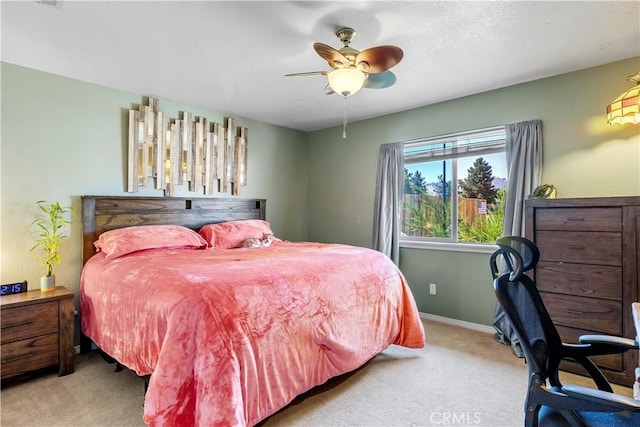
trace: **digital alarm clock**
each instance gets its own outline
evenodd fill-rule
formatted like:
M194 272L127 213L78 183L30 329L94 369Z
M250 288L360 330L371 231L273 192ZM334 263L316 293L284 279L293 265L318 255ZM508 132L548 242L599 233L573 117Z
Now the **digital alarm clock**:
M0 296L22 293L27 291L27 281L14 283L4 284L0 285Z

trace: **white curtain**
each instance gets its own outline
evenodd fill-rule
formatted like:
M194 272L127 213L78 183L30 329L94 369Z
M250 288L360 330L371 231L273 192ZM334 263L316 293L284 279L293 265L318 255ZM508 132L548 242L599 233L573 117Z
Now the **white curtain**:
M536 187L540 185L542 170L542 120L533 120L506 125L506 153L508 184L505 205L505 216L503 230L503 236L524 236L525 229L524 222L524 202ZM500 306L497 304L494 316L493 323L496 330L495 339L500 342L511 345L514 351L519 357L524 357L516 337Z
M400 215L404 190L404 162L403 143L382 144L380 149L377 173L374 204L373 237L373 248L387 255L397 266L399 263Z

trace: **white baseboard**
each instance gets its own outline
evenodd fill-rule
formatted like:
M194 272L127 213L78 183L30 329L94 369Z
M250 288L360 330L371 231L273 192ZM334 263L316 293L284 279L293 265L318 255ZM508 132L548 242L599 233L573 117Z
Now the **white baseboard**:
M475 323L456 319L454 319L436 315L420 312L420 317L425 319L448 324L482 332L484 333L493 334L496 332L494 328L490 326Z

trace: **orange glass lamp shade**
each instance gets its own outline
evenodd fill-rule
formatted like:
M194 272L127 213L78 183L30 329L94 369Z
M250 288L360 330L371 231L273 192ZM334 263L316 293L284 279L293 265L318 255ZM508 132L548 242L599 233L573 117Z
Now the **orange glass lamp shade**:
M607 107L607 120L609 124L617 124L621 125L629 123L634 124L640 124L640 72L634 76L631 76L627 79L637 85L623 93L610 104Z
M366 78L366 74L353 67L346 68L339 68L332 71L328 74L329 85L333 91L346 97L354 94L361 89Z

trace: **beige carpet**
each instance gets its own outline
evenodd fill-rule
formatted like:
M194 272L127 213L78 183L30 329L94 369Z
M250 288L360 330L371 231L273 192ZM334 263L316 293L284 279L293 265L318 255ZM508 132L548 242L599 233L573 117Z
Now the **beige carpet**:
M286 408L261 423L261 427L290 426L470 426L514 427L523 425L523 401L527 376L524 361L513 356L510 348L495 342L491 335L446 324L424 320L428 344L422 349L408 349L392 345L362 368L349 375L338 378L303 395ZM1 425L5 427L20 426L84 426L89 427L142 426L144 382L130 371L117 372L96 353L77 356L75 374L59 378L55 373L42 375L23 382L5 385L0 393ZM563 380L588 386L584 378L566 373ZM616 386L616 392L631 396L631 389Z

